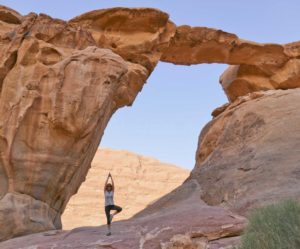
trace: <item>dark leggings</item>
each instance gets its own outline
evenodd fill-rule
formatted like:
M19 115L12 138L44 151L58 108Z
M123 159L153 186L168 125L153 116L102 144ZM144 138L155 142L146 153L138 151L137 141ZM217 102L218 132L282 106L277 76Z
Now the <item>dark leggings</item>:
M109 206L105 206L105 210L107 221L108 226L110 223L111 225L110 216L110 211L112 210L116 210L117 212L118 213L122 211L122 208L116 205L107 205Z

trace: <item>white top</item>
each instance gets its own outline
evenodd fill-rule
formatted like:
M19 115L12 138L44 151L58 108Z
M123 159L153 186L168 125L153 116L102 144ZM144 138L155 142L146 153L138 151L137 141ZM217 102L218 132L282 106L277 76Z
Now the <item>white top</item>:
M114 205L114 199L113 201L114 196L114 192L112 191L104 191L105 199L105 206L112 205Z

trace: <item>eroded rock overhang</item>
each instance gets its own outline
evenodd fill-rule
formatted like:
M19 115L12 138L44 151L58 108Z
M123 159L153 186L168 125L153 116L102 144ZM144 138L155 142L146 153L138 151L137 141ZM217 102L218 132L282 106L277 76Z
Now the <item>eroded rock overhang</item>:
M282 89L299 87L299 47L298 42L284 45L274 44L261 44L239 39L236 35L205 27L177 26L169 19L169 15L159 10L146 8L118 8L92 11L67 21L56 19L44 14L31 13L24 16L6 7L0 6L0 177L0 221L7 229L0 232L0 240L26 234L60 227L60 216L70 198L77 190L85 177L109 119L116 110L125 105L131 105L156 65L160 61L184 65L207 63L224 63L232 65L221 77L221 83L228 97L231 102L244 95L258 90ZM225 110L220 108L218 114Z

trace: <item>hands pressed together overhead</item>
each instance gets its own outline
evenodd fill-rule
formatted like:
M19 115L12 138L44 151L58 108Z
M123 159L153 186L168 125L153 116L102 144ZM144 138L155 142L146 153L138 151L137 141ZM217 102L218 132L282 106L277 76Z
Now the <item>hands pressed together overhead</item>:
M105 192L106 188L107 183L108 185L109 179L110 177L111 179L112 189L114 192L114 182L111 174L110 171L105 182L104 189Z

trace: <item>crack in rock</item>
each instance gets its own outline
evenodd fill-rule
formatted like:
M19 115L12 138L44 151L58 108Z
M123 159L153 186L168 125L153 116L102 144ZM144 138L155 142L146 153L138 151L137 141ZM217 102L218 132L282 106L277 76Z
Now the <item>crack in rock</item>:
M157 237L161 232L172 229L171 227L165 227L161 229L158 228L160 227L157 227L151 230L152 231L147 232L147 228L142 228L141 232L140 233L141 239L140 237L139 244L139 249L143 249L144 248L144 244L148 241L153 239Z

